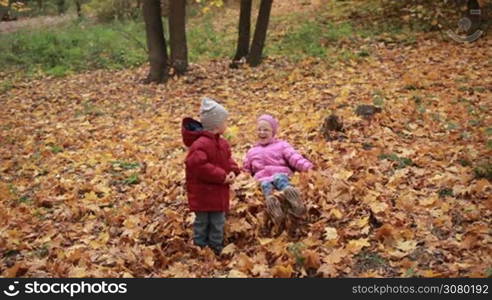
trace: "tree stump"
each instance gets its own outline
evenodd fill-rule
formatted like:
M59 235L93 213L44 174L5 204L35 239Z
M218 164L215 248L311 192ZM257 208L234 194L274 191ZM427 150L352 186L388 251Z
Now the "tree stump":
M381 112L381 108L371 105L359 105L356 109L355 113L359 116L361 117L368 118L372 117L374 114L379 113Z
M343 124L340 118L334 114L331 115L326 117L322 126L321 130L324 138L329 141L335 139L337 134L335 133L339 132L343 132Z

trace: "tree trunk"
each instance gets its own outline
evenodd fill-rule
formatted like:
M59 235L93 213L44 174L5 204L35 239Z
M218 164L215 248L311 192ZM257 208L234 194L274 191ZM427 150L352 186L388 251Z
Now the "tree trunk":
M236 53L234 57L233 62L238 61L245 57L249 54L250 34L251 22L251 18L252 0L241 0L240 13L239 25L238 30L238 40Z
M77 13L77 15L80 19L82 17L81 4L81 0L75 0L76 9Z
M58 10L58 14L60 15L64 13L65 13L65 0L58 0L57 3Z
M0 22L3 21L8 21L10 17L10 11L12 3L12 0L9 0L7 6L8 7L2 7L4 6L0 5Z
M188 55L186 35L186 0L173 0L168 4L170 4L169 23L170 43L171 57L171 63L175 70L178 75L182 75L187 71L188 65Z
M39 11L42 11L43 7L43 0L37 0L38 8Z
M168 60L166 44L163 31L163 26L161 17L160 2L159 0L143 0L143 15L146 29L147 43L149 54L150 70L146 82L154 82L161 83L166 81L168 76Z
M260 6L257 22L250 52L247 59L249 65L253 67L258 66L261 62L262 54L266 38L271 9L273 0L262 0Z

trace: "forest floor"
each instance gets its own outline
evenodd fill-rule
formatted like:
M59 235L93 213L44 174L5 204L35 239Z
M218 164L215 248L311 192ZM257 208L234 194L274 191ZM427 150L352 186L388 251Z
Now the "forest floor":
M492 207L491 161L492 145L492 81L491 40L488 36L468 45L420 36L411 44L382 40L366 41L368 55L334 64L321 58L308 57L295 61L271 55L257 68L230 69L226 58L192 65L187 76L172 79L165 85L147 85L140 83L148 71L148 66L117 71L99 70L58 78L49 77L16 83L0 97L3 112L0 123L0 277L11 277L401 277L487 277L492 275L491 237ZM183 117L197 117L202 95L217 98L230 112L230 126L226 135L233 149L233 156L239 163L255 141L255 118L262 113L271 113L280 119L279 137L290 142L317 167L313 173L293 175L293 182L301 191L309 211L297 231L276 236L264 229L265 215L263 198L256 182L245 173L238 177L231 191L231 210L227 216L225 248L220 258L207 249L200 249L192 245L193 214L188 210L184 181L184 160L186 152L179 133ZM343 132L331 132L332 139L326 139L322 127L325 117L337 114L343 122ZM378 106L382 110L369 118L359 117L354 111L362 104Z

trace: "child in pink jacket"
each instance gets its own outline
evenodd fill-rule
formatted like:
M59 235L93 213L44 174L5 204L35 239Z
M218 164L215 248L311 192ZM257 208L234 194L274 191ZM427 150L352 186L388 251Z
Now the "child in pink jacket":
M276 224L282 224L284 220L285 216L282 210L282 206L287 208L287 212L297 217L301 217L305 212L305 207L300 196L299 190L292 186L288 180L295 170L301 172L310 170L313 166L311 162L303 157L287 142L275 138L278 128L278 122L273 116L265 114L258 118L257 131L259 141L247 153L244 162L244 169L254 176L254 178L260 182L263 193L266 199L267 212ZM281 191L280 198L273 194L274 189Z

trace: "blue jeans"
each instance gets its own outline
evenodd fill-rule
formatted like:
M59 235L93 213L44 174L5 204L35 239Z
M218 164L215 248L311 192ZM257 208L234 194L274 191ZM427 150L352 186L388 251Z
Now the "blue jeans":
M224 227L225 223L225 212L195 212L195 220L193 225L194 241L195 245L202 246L200 247L208 246L215 250L221 250L223 247Z
M288 176L284 174L277 174L273 177L273 181L265 181L261 182L261 185L262 191L265 197L266 197L272 193L274 188L281 191L290 186L290 182Z

